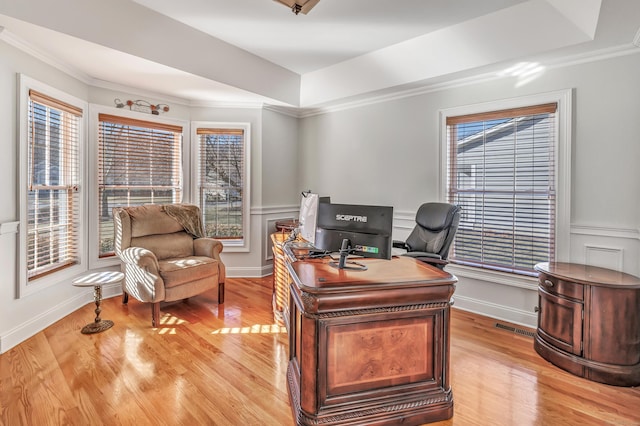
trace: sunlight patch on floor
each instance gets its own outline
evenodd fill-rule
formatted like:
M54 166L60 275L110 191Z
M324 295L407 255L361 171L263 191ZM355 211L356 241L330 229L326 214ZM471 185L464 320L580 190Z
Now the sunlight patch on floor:
M276 324L256 324L252 326L242 327L226 327L215 330L210 334L271 334L286 333L286 327L280 326Z
M176 334L176 328L172 326L188 324L188 321L172 315L168 313L164 313L161 317L159 322L160 326L155 328L158 332L158 334Z

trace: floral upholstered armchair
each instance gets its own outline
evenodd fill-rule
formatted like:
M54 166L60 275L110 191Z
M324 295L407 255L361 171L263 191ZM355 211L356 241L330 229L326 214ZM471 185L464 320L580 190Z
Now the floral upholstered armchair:
M160 310L160 302L186 299L211 289L218 288L218 303L224 303L225 267L220 257L223 247L220 241L210 238L204 238L201 214L198 206L187 204L167 204L163 205L150 204L142 206L113 208L113 213L115 228L115 251L124 266L125 278L123 285L123 303L127 304L129 294L142 302L152 303L152 324L155 328L159 324Z

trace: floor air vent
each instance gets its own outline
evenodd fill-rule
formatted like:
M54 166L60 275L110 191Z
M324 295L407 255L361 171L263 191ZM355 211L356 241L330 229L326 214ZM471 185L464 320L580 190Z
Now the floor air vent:
M495 326L497 328L509 331L525 336L533 338L535 333L531 331L517 328L503 324L499 323L496 323Z

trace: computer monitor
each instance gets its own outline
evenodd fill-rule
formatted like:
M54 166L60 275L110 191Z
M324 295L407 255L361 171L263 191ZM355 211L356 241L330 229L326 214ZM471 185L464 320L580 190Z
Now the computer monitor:
M333 252L339 252L343 246L343 240L348 240L350 253L366 257L386 259L391 259L393 215L393 207L389 206L356 205L346 204L319 203L318 210L314 246L318 249Z
M318 194L310 193L303 193L301 200L301 203L299 215L299 222L298 231L301 238L313 245L315 241L315 237L319 199Z
M321 197L317 194L308 192L304 192L302 195L299 217L298 233L302 239L313 245L315 242L317 219L318 211L318 206L323 203L330 203L330 197L325 196Z

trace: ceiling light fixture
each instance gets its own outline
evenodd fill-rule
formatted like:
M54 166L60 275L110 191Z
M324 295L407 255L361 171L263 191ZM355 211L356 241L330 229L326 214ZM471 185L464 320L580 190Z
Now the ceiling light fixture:
M320 0L273 0L284 5L288 7L297 15L301 12L306 15Z

